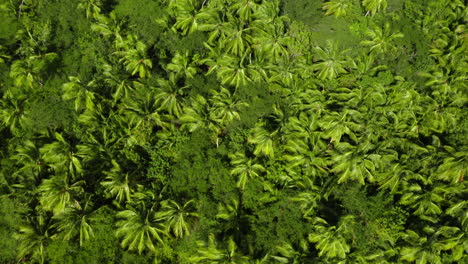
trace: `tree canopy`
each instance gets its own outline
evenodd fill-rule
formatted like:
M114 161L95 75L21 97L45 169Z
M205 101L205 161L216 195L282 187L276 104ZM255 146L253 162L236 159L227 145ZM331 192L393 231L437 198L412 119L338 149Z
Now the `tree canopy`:
M468 263L468 185L464 179L468 166L468 69L467 6L463 0L53 0L0 0L0 179L0 263L162 263L166 264L383 263Z

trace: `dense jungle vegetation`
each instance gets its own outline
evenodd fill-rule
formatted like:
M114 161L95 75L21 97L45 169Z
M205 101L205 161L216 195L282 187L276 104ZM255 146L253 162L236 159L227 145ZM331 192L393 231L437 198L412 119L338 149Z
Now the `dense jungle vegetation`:
M319 264L410 263L427 264L468 263L468 181L464 179L468 165L467 7L462 0L0 0L0 263L66 263L257 264Z

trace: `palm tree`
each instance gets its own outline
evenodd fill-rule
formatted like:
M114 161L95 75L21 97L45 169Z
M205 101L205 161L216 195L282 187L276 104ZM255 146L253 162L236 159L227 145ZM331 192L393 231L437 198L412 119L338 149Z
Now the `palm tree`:
M301 170L300 171L299 175L318 177L325 176L328 170L326 160L322 157L318 155L318 153L310 149L308 145L303 141L299 139L294 140L288 140L287 143L286 149L288 153L282 156L287 162L287 168L291 170L297 169Z
M236 2L228 8L232 11L235 11L236 13L243 22L247 23L251 21L253 15L256 11L259 6L259 4L255 3L258 1L256 0L242 0Z
M352 60L352 67L360 78L365 75L371 76L375 76L375 74L379 71L387 69L387 65L380 65L374 66L375 62L374 54L372 51L370 54L366 53L360 55L356 60Z
M55 61L59 56L55 53L45 53L47 54L29 56L29 57L23 60L17 60L13 62L11 66L9 75L14 81L15 86L27 90L34 88L34 86L38 84L42 86L43 84L41 79L39 75L49 64Z
M114 52L114 54L122 58L119 61L125 65L125 69L133 75L139 75L139 77L144 78L150 75L150 71L153 66L152 61L147 56L147 46L143 42L139 41L137 37L133 35L129 35L126 40L123 41L121 45L123 50Z
M128 210L118 212L116 216L120 219L117 223L118 228L116 232L117 237L122 238L121 246L131 251L137 251L140 255L144 250L148 250L152 252L156 252L156 243L164 244L163 237L167 235L165 226L161 223L156 220L158 220L155 216L154 205L148 208L144 201L139 201L132 206L130 206Z
M285 16L279 16L280 12L280 2L276 1L265 1L258 5L254 14L254 18L255 18L254 22L259 22L262 24L273 24L282 23L288 20L289 19Z
M248 180L259 176L261 173L267 171L262 165L258 163L254 160L248 158L242 153L237 153L233 155L230 155L231 163L234 167L231 171L231 175L238 175L239 177L237 182L237 186L243 191Z
M281 263L300 264L304 263L307 258L311 258L308 255L309 251L308 248L308 244L306 240L301 239L300 244L300 251L294 248L290 243L284 242L274 248L275 255L273 255L269 258L275 261L274 263Z
M90 108L90 109L94 108L94 103L93 101L95 98L94 92L90 91L89 87L94 87L94 82L92 81L85 85L81 81L78 77L70 76L69 77L70 82L64 83L62 87L64 92L62 96L63 100L74 100L75 111L79 112L81 110Z
M169 9L173 11L173 15L176 19L176 23L173 25L173 29L176 30L178 29L182 31L182 35L186 35L187 33L191 33L195 32L198 28L198 18L199 20L198 13L199 13L198 6L198 0L181 0L179 1L174 1L169 5L171 9Z
M199 19L198 30L202 31L209 32L208 39L206 43L207 44L214 46L217 40L221 38L221 39L225 37L225 29L229 22L226 22L221 15L224 14L223 10L229 7L223 3L216 7L215 1L208 1L209 6L201 9L197 16Z
M373 182L375 180L374 176L377 170L380 166L381 160L381 156L377 154L369 154L364 152L358 148L354 147L349 144L345 143L339 143L334 145L339 152L340 153L335 153L332 158L334 165L331 171L339 175L338 183L342 183L351 180L357 181L364 186L366 178L369 182Z
M22 130L28 127L30 120L27 116L28 112L25 108L28 98L27 96L23 95L17 95L13 93L9 90L7 90L4 95L2 99L0 99L0 123L3 127L7 127L11 133L15 135L20 134Z
M180 120L182 123L182 128L187 128L191 132L201 128L205 128L212 132L215 137L220 133L220 128L218 124L212 117L212 110L206 99L202 95L197 95L192 101L191 107L185 107L185 113L181 116Z
M212 118L222 125L226 126L236 120L240 120L240 116L239 112L250 105L248 103L239 101L234 99L233 96L229 90L221 86L220 92L212 90L213 97L209 100L212 106Z
M78 7L80 9L85 9L86 11L86 17L89 18L93 18L101 13L101 7L100 9L101 1L102 0L80 0L80 4L79 2Z
M28 89L33 88L34 85L37 81L37 73L33 68L32 64L29 60L25 61L21 60L17 60L12 63L10 70L10 77L14 79L15 86L20 88L23 87Z
M437 229L427 226L423 230L427 235L427 236L419 234L412 230L407 230L402 236L403 240L407 242L408 244L400 249L400 260L419 263L442 263L441 251L453 250L458 244L466 243L467 242L462 242L465 235L456 227L444 226ZM456 256L452 256L452 263L454 263L461 259L463 253Z
M7 54L7 50L4 46L0 45L0 64L1 64L5 63L5 59L9 59L12 57L8 55Z
M259 51L259 55L263 58L271 59L272 62L276 62L290 56L288 46L292 43L292 39L284 33L285 29L283 23L279 24L265 24L262 28L258 30L260 34L256 34L253 38L253 47Z
M319 191L319 190L316 186L312 186L312 188L306 192L302 192L300 193L296 196L291 198L291 201L296 202L300 204L299 206L303 214L303 217L307 219L311 217L316 214L315 210L318 206L321 198Z
M115 104L119 100L121 100L129 98L130 94L135 91L135 87L140 87L143 85L139 82L135 81L131 81L126 78L122 78L118 73L118 69L109 64L103 61L100 66L101 68L105 83L111 87L115 90L112 95Z
M323 80L326 79L333 79L339 75L339 74L347 72L344 67L347 63L347 61L343 59L344 55L347 51L339 51L337 43L329 42L328 43L327 47L323 48L319 47L315 47L315 56L314 60L317 62L313 65L312 69L318 71L318 78Z
M207 74L209 74L216 70L217 77L223 85L227 84L236 88L247 85L250 82L255 79L258 79L259 72L254 69L249 68L244 66L245 55L240 59L236 57L228 55L224 55L215 62L206 62L211 67Z
M366 33L366 36L370 38L370 40L361 41L361 45L370 46L370 51L375 52L379 54L394 50L397 48L391 43L396 39L404 37L404 36L401 32L396 33L392 32L390 28L390 24L386 22L383 28L373 27L373 29L369 29Z
M144 142L148 141L147 137L151 134L154 127L165 129L169 128L170 126L167 121L170 119L170 116L162 114L158 111L162 108L160 101L163 100L167 100L167 96L165 99L160 99L159 94L154 93L152 90L145 87L139 87L133 94L133 96L123 100L120 106L123 114L127 116L132 121L136 122L134 132L141 135L140 139ZM163 106L167 108L167 105ZM172 110L168 111L172 113Z
M263 124L259 123L258 123L252 131L250 136L248 140L251 143L255 144L256 146L255 145L254 155L258 156L263 155L272 158L274 157L274 152L273 139L277 133L278 132L277 130L272 132L267 131L263 126Z
M59 133L54 133L56 141L52 143L44 145L40 150L43 159L49 166L53 168L56 173L66 173L66 175L71 175L74 179L83 172L81 160L83 158L88 154L82 151L83 149L78 146L74 147Z
M30 260L41 264L45 263L46 257L46 249L47 245L51 240L54 234L51 228L51 219L44 214L39 212L35 217L27 218L27 223L19 227L18 233L14 234L14 238L18 240L19 244L17 251L18 262L22 262Z
M190 62L188 49L184 54L179 53L181 52L176 52L171 62L167 64L166 70L170 72L175 73L175 78L177 79L180 77L189 78L193 78L197 72L197 68Z
M349 136L353 141L357 142L357 138L355 132L358 132L363 126L354 121L361 118L361 113L355 110L346 109L341 112L331 112L329 113L319 120L318 124L325 133L324 134L325 138L330 138L330 142L340 142L343 135L345 134Z
M17 165L19 165L19 169L15 170L15 175L19 175L26 178L21 181L31 180L34 182L40 181L40 175L46 171L46 165L40 154L40 151L36 144L30 140L25 140L22 144L17 146L14 153L11 157L12 160L15 160Z
M55 175L48 179L43 180L39 186L37 190L40 196L39 200L43 208L48 211L52 211L54 215L57 215L64 212L65 210L83 191L82 185L84 184L84 181L78 181L71 184L68 182L67 178L61 175Z
M434 215L438 215L442 213L441 204L445 199L444 198L445 193L448 191L446 187L442 185L441 186L433 185L431 189L425 189L419 184L415 183L407 187L407 191L403 195L400 200L400 203L404 205L408 205L410 208L415 209L414 214L427 219Z
M346 15L347 10L350 4L350 0L331 0L328 2L323 3L322 8L322 9L326 11L325 15L333 15L336 17L342 16Z
M181 238L186 235L189 235L190 233L187 221L188 221L192 218L198 217L198 214L194 212L194 207L195 200L190 200L182 206L172 200L165 200L161 202L161 210L155 213L155 220L164 222L166 227L169 232L171 229L176 238Z
M286 133L288 138L291 145L287 144L286 148L293 152L297 152L295 149L299 147L310 149L317 153L326 149L328 144L321 138L323 134L319 127L319 123L320 115L315 113L308 113L301 111L298 116L293 116L288 120Z
M385 10L387 7L387 0L362 0L362 4L366 10L367 11L366 16L370 13L372 16L376 14L377 12L381 10Z
M111 162L112 163L112 167L110 171L105 171L106 176L105 180L100 183L106 189L106 194L116 199L118 203L122 203L124 201L131 201L131 196L132 190L130 182L128 178L129 177L128 173L124 173L121 168L117 161L113 159Z
M457 151L453 148L449 146L445 146L445 149L451 154L445 158L442 164L438 169L436 176L436 178L447 181L453 183L458 183L462 182L467 171L466 163L468 165L468 154L467 150L462 148L460 151Z
M225 53L239 57L244 55L250 53L251 49L251 45L253 41L251 34L248 33L253 29L245 26L245 24L240 21L233 20L226 24L224 29L225 35L224 37L220 39L220 46L224 48Z
M315 217L313 221L314 225L313 232L309 234L308 238L310 242L315 243L315 247L319 250L318 257L325 256L330 259L337 258L342 259L346 258L346 254L350 252L350 247L347 243L344 237L340 234L340 230L334 226L329 226L327 222L323 218Z
M167 112L171 115L178 117L182 114L182 110L184 105L183 99L186 94L186 90L190 87L186 86L182 86L178 84L178 77L174 74L170 74L168 80L164 79L158 79L158 87L155 91L155 98L159 106L158 110L162 110Z
M416 179L419 177L411 170L406 168L399 163L395 163L390 166L390 170L385 172L381 174L382 178L378 181L380 186L379 189L387 189L392 193L396 193L400 191L401 187L405 185L410 179Z
M464 200L458 202L454 202L449 208L447 208L445 212L446 214L456 218L459 220L460 225L465 233L468 232L468 201Z
M190 263L200 263L223 264L248 264L249 258L240 254L236 252L237 246L232 238L228 238L226 245L219 246L213 234L210 234L208 242L202 241L197 241L198 248L197 253L189 258Z
M63 212L56 215L53 218L57 221L54 225L61 234L64 240L70 240L79 237L79 245L83 247L83 243L93 237L94 233L92 228L89 223L93 218L93 205L90 197L86 198L81 206L80 202L75 200L71 205L65 208Z

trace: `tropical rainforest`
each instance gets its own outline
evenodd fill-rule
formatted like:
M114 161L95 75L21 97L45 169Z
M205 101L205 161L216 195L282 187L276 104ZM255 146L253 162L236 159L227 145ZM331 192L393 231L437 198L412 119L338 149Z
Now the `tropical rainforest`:
M468 263L468 181L464 179L468 165L467 5L464 0L0 0L0 263L101 264L111 263L210 264L363 264L410 263L427 264Z

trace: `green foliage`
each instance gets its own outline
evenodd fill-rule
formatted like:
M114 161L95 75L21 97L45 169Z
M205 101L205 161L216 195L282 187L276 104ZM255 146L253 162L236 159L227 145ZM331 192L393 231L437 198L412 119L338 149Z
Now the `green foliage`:
M18 221L20 221L20 216L15 206L15 202L11 199L6 196L0 196L0 216L1 214L0 223L0 235L3 239L0 243L1 249L2 247L0 258L0 263L13 263L16 258L16 251L18 243L13 237Z
M0 237L0 263L154 263L175 264L210 263L270 264L279 263L466 263L468 217L466 197L467 131L467 72L466 3L461 0L309 0L48 0L0 0Z

